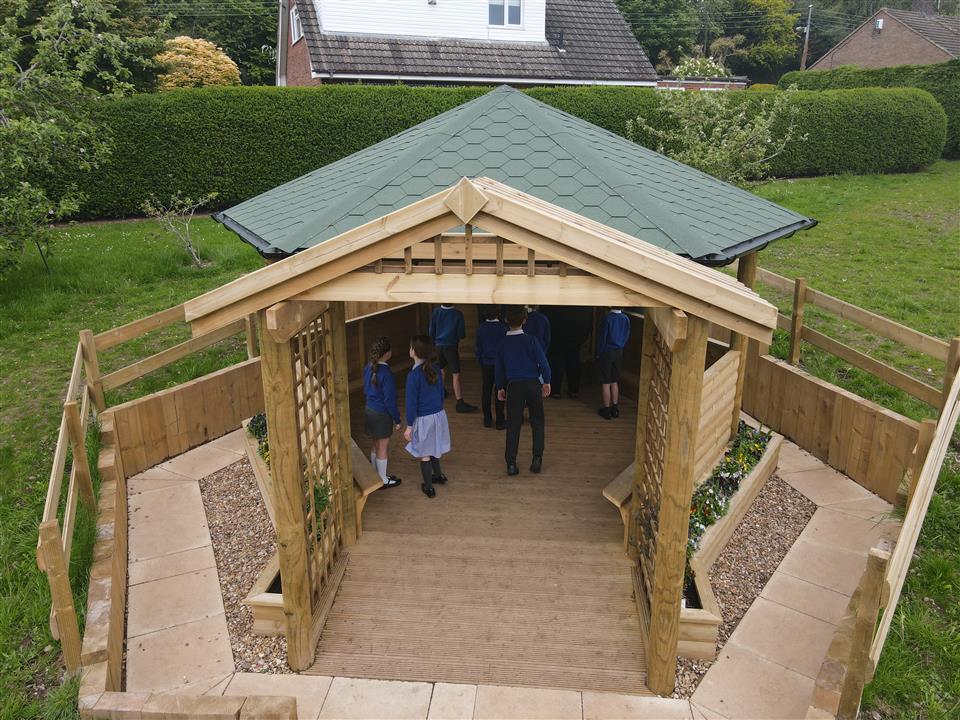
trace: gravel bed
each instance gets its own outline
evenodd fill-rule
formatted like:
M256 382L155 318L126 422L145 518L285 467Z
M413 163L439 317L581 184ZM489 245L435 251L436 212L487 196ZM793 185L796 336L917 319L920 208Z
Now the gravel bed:
M218 571L235 666L238 672L290 673L286 659L286 645L284 637L265 637L252 633L252 612L242 603L262 569L276 550L275 533L263 503L253 471L248 460L244 459L200 480L200 486Z
M767 481L710 571L710 579L723 619L719 632L717 644L718 651L722 648L744 615L812 517L817 506L787 483L775 475ZM673 697L689 699L713 662L679 658L677 666L677 681Z

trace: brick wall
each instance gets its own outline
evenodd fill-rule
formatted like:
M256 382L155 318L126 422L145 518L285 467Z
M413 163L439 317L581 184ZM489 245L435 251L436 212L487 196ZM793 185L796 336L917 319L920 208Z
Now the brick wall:
M292 46L288 43L286 59L286 86L309 86L322 84L320 78L311 78L311 66L306 38L302 38Z
M810 69L819 70L828 70L841 65L855 65L866 68L888 67L906 64L929 64L943 62L952 59L949 55L912 30L903 25L881 10L877 15L852 34L848 39L832 49L815 63ZM884 19L883 29L879 32L875 30L875 21L878 17Z

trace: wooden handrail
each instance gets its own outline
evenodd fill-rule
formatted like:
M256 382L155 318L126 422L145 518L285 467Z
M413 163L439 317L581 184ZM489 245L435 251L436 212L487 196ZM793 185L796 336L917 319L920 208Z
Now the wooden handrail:
M126 324L97 334L94 338L96 348L99 352L108 349L156 330L184 321L184 305L180 304Z

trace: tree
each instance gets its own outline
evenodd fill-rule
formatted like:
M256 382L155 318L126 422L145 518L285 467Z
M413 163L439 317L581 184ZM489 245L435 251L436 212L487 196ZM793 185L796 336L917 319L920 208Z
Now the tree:
M119 21L118 3L110 0L51 0L41 7L27 0L6 0L0 4L4 16L0 28L0 274L19 266L25 246L34 245L43 253L49 242L51 224L76 211L84 196L77 186L62 180L96 169L109 153L109 143L91 119L91 105L101 92L116 96L131 92L136 88L136 69L149 66L151 60L140 52L150 44L148 37L124 37L117 29Z
M643 116L627 123L627 137L635 142L647 145L651 139L658 152L728 182L741 184L766 177L772 160L780 155L790 141L804 141L806 137L796 137L796 107L792 102L795 87L785 91L773 93L771 98L761 100L754 108L735 92L671 92L660 95L659 121L656 126L650 125Z
M275 84L275 48L277 33L278 10L276 4L265 3L261 0L169 0L161 4L168 13L172 31L180 35L206 38L224 50L226 54L235 60L240 70L242 84L246 85Z
M219 48L211 42L201 39L180 36L166 41L164 51L156 56L155 60L164 69L156 80L160 90L221 85L240 85L240 74L237 65Z
M790 12L791 0L730 0L726 10L725 18L722 22L724 29L723 35L730 36L741 34L744 39L740 46L729 56L729 65L735 74L754 76L765 71L770 71L796 55L798 46L798 35L796 30L799 20L799 14Z
M617 5L629 25L649 58L658 61L658 69L671 67L682 57L691 53L696 43L701 23L695 6L688 0L617 0Z

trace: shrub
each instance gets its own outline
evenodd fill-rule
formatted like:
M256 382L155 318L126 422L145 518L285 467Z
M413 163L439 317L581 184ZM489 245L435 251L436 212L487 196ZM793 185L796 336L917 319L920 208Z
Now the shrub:
M313 88L217 87L173 91L97 103L95 117L114 141L113 155L92 180L83 181L89 199L82 210L84 217L119 217L140 214L142 203L150 197L200 197L217 192L216 207L228 207L391 136L411 126L487 92L488 88L332 85ZM926 94L900 89L843 93L798 93L794 101L802 107L796 132L811 135L805 148L791 148L773 162L776 175L811 175L827 172L868 172L910 170L930 162L928 145L937 141L923 135L936 122L930 116L942 112ZM660 92L649 88L609 87L558 87L528 89L529 95L622 136L629 120L642 115L650 125L668 122L660 108ZM872 125L863 121L873 117L869 105L878 101L889 116ZM831 143L840 143L845 134L851 137L844 152L834 158ZM743 101L764 96L760 93L735 93ZM639 138L648 147L656 146L651 138Z
M785 177L848 173L912 172L931 164L941 155L946 135L946 118L942 109L928 92L912 88L866 89L797 93L793 100L797 111L794 117L798 133L807 137L804 142L795 137L772 163L771 175ZM759 105L768 93L759 92L737 94L742 101Z
M777 86L773 84L765 83L755 83L746 88L751 91L769 91L776 90Z
M852 66L842 66L832 70L820 71L796 71L785 74L778 83L781 88L795 84L801 89L813 90L846 89L868 87L916 87L930 92L941 105L946 113L948 124L947 138L943 153L945 157L960 158L960 58L943 63L928 65L904 65L885 68L863 69Z

